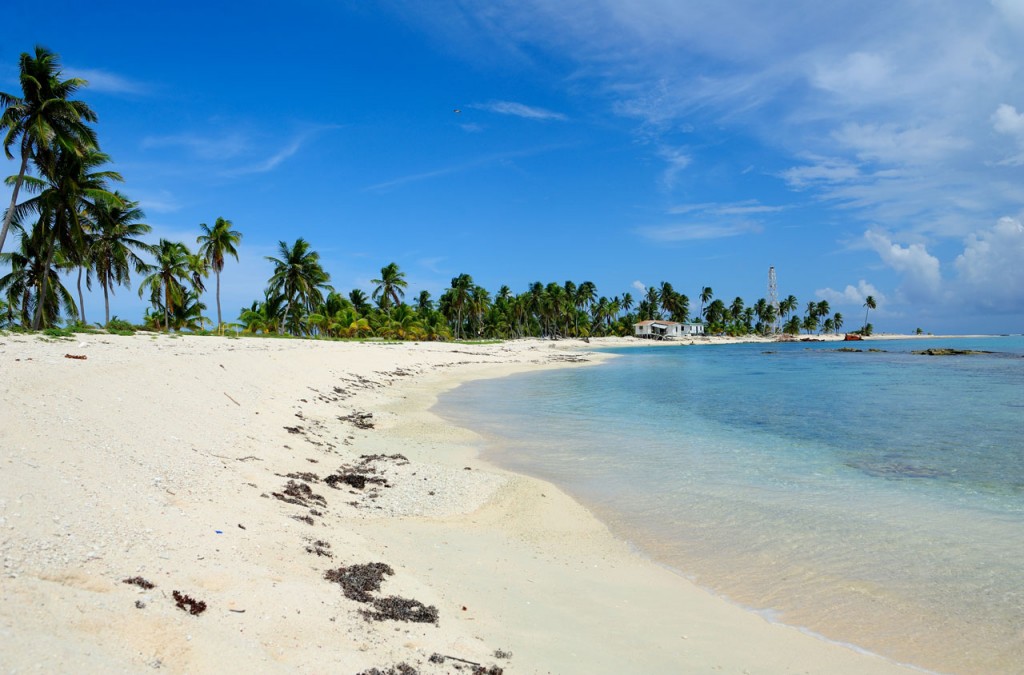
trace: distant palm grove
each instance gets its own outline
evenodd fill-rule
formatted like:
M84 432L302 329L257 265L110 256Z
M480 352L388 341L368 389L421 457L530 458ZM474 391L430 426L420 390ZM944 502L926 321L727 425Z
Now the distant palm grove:
M633 294L601 295L592 282L534 283L518 293L503 285L493 293L476 284L469 274L459 274L435 300L426 290L408 299L406 276L395 262L383 267L369 292L357 288L344 293L334 289L317 253L305 239L279 243L277 255L268 257L274 268L261 297L225 322L220 301L221 276L228 258L238 259L243 235L230 220L218 217L212 225L200 224L194 245L162 239L152 244L143 238L151 231L138 204L113 186L124 181L101 150L93 125L98 119L88 105L72 98L87 82L77 78L64 79L58 56L41 47L20 56L20 95L0 93L0 126L6 158L20 161L19 173L6 181L14 190L0 230L0 264L9 269L0 279L0 328L42 330L61 325L86 328L83 289L99 285L105 301L104 327L133 328L129 323L110 318L109 297L119 287L130 288L132 275L138 276L138 294L151 302L140 327L152 330L200 332L210 330L272 335L420 340L505 339L531 336L574 337L633 335L635 322L653 319L704 322L706 332L733 335L840 331L843 315L831 312L827 301L808 302L801 317L796 297L790 295L774 305L762 297L751 304L738 297L729 302L715 297L710 286L699 289L696 311L690 298L665 281ZM215 319L208 318L205 298L211 273L214 278ZM874 299L867 297L864 331L870 332L866 311L875 308Z

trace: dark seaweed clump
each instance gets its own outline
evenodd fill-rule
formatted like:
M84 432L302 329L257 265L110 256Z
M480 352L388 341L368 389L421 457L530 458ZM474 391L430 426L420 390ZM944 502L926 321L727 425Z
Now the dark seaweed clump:
M372 599L373 610L361 610L361 613L367 621L379 621L390 620L425 623L437 623L440 614L435 606L426 606L417 600L402 598L394 596L390 596L386 598Z
M313 554L324 557L334 557L330 551L330 545L328 542L321 540L317 540L311 542L305 549L307 553Z
M361 671L358 675L419 675L419 671L413 667L404 663L400 663L384 671L375 667L365 671Z
M276 498L287 503L309 507L311 502L322 507L326 507L326 500L320 495L312 492L311 488L306 483L299 483L290 479L281 493L276 492L270 493Z
M390 566L384 563L370 563L362 565L354 565L347 567L340 567L334 570L329 570L325 575L325 579L341 585L345 597L360 602L366 603L374 600L368 593L379 590L385 575L391 576L395 573Z
M139 576L124 579L122 583L133 585L135 585L146 590L153 589L156 585L152 583L145 579Z
M174 589L172 595L178 608L188 612L193 615L198 615L204 612L207 608L207 604L203 601L195 599Z

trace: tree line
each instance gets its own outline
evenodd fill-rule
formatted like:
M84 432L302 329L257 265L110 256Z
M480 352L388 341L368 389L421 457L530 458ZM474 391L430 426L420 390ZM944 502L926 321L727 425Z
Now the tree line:
M58 55L38 46L33 54L22 53L19 63L20 94L0 93L0 125L6 157L21 160L18 174L6 180L14 190L0 230L0 261L11 269L0 280L0 326L39 330L62 322L87 325L83 289L99 284L105 301L104 327L111 324L109 296L119 287L130 288L132 274L139 276L138 295L150 299L142 325L153 330L195 331L232 329L249 333L346 338L369 337L424 340L503 339L536 336L584 337L633 334L635 322L653 319L704 322L706 332L733 335L840 331L844 316L831 312L827 301L808 302L802 318L792 294L774 305L763 297L748 305L740 296L727 303L707 287L700 288L698 312L693 313L690 299L667 282L645 288L636 298L628 292L607 297L591 282L535 282L517 294L504 284L493 294L460 273L436 299L424 290L408 303L406 275L394 261L382 268L369 296L359 288L345 294L334 289L316 251L302 237L290 244L281 240L264 293L232 321L224 321L220 299L221 277L227 257L238 259L242 234L231 221L218 216L213 225L200 224L194 250L185 243L161 239L153 245L143 239L151 230L139 205L113 186L124 181L100 148L94 125L98 117L88 105L71 97L88 83L79 78L64 79ZM216 322L207 317L203 297L211 271L215 279ZM16 243L12 251L3 251L9 233ZM75 278L76 294L67 289L64 280ZM870 296L864 306L873 310L875 302Z

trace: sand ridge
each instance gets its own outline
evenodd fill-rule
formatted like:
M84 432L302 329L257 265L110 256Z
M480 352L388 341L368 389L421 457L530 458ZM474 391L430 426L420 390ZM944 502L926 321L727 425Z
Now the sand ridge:
M3 561L0 590L0 671L10 672L281 671L356 673L406 664L424 673L471 672L470 662L512 673L687 672L717 668L737 672L897 672L894 665L771 623L694 587L688 581L635 554L581 507L554 486L488 466L475 457L481 439L436 417L428 410L439 393L468 379L598 362L606 356L575 351L581 344L529 340L498 344L359 343L203 337L82 335L72 340L0 335L0 545ZM350 599L324 575L333 569L379 562L390 567L373 599L400 598L437 611L438 623L365 620L370 605ZM208 605L196 616L174 606L174 590ZM121 582L136 575L156 584L152 590Z

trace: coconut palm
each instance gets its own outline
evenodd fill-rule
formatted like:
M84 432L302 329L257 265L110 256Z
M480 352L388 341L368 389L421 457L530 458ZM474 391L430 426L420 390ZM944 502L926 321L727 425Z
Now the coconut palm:
M12 220L20 189L24 180L30 159L35 159L42 150L59 148L79 154L97 147L95 132L86 123L96 121L96 115L86 103L68 99L87 82L78 78L61 80L62 72L58 56L41 46L36 46L34 55L22 52L19 62L19 79L22 91L21 96L0 92L0 105L4 109L0 119L0 130L4 131L3 145L6 158L13 160L12 146L19 146L21 158L19 173L14 183L10 206L5 214L0 234L1 252Z
M704 308L707 303L712 299L713 295L713 291L711 287L702 287L700 294L701 307L700 311L700 315L704 317Z
M372 298L377 301L380 309L389 312L390 308L401 304L408 283L405 279L405 273L400 271L397 263L391 262L381 270L381 278L370 280L376 286L372 294Z
M137 221L145 216L138 203L127 199L124 195L114 192L121 204L104 201L97 202L93 208L92 218L95 230L90 249L91 262L98 281L103 289L105 308L105 325L110 322L109 296L115 285L129 286L131 269L140 274L150 271L150 266L135 252L152 254L155 248L138 238L150 232L152 227Z
M65 260L79 265L87 264L86 253L87 248L85 218L91 208L101 201L108 201L117 204L121 201L108 189L108 182L123 180L117 172L98 169L109 161L109 156L96 150L78 151L61 147L37 149L34 159L41 177L24 176L25 187L37 195L12 209L18 218L34 212L40 215L36 227L42 227L46 261L43 266L49 268L59 248ZM33 328L39 329L43 321L43 305L37 305ZM44 285L49 281L45 275L39 282ZM41 288L40 295L46 295L46 290Z
M300 237L290 248L284 240L279 242L279 258L269 257L266 259L275 264L274 272L269 281L269 291L284 296L285 306L282 327L291 330L299 325L292 312L295 308L306 309L322 302L322 292L332 290L328 284L330 277L321 267L319 254L311 250L308 242Z
M471 276L467 274L461 274L451 280L450 288L445 293L449 306L455 314L455 327L454 336L456 340L460 339L463 326L463 312L469 307L471 300L471 295L474 284Z
M237 247L240 243L242 236L241 232L231 229L234 227L232 222L218 216L212 228L204 223L199 225L203 233L196 239L200 247L199 254L205 257L215 274L216 284L217 322L218 327L223 325L221 308L220 291L221 287L220 276L223 269L226 254L232 256L238 261Z
M161 239L157 245L154 252L155 262L151 269L151 273L139 284L139 298L148 290L154 308L163 310L163 327L168 332L171 325L171 314L187 301L188 292L184 284L190 282L189 254L188 248L182 243Z
M73 265L67 262L58 251L49 268L44 265L45 259L43 233L42 228L35 227L27 232L16 219L12 228L19 234L19 248L7 253L0 253L0 263L10 266L11 271L0 279L0 292L7 297L9 321L13 321L15 312L22 328L29 326L38 306L43 305L42 314L50 325L63 312L72 315L77 311L71 295L61 282L60 273L69 270ZM40 282L40 277L49 277L49 282L45 284Z
M866 330L869 310L874 309L877 307L875 298L871 295L868 295L866 298L863 306L866 308L865 315L864 326L864 330Z

